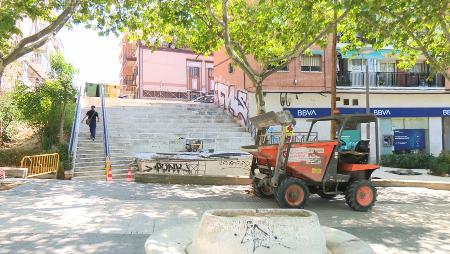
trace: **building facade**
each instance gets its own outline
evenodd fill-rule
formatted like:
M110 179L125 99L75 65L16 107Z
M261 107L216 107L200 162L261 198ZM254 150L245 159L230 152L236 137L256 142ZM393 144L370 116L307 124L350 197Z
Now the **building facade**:
M308 119L330 115L331 95L331 75L333 71L337 72L337 106L342 114L366 112L366 98L365 87L368 81L370 89L369 103L370 111L379 117L379 151L381 155L397 152L412 152L423 151L437 155L443 150L450 150L450 82L441 75L431 75L431 71L422 57L411 70L403 70L398 67L399 61L393 49L374 50L364 55L357 55L353 52L341 53L338 45L338 59L336 71L331 68L332 58L330 48L322 49L312 48L313 56L303 56L292 61L285 70L274 73L263 83L266 111L290 110L298 122L294 128L298 132L308 131L309 126ZM251 130L252 126L248 119L256 114L256 104L253 84L240 69L234 66L222 50L214 55L215 62L216 104L231 113L240 124ZM366 128L362 126L354 126L352 130L348 130L344 134L351 144L356 144L358 140L367 139ZM330 139L330 123L319 123L313 130L321 141ZM372 151L375 151L375 136L370 136ZM370 126L373 134L375 125ZM279 130L275 128L268 132Z
M13 89L18 82L33 88L48 77L48 73L51 71L50 60L51 55L63 49L62 43L57 36L52 36L45 45L24 56L7 66L2 77L0 91L9 91ZM29 36L38 32L49 25L45 22L37 20L31 21L33 20L27 18L20 21L19 27L23 34L23 38ZM17 38L18 43L19 38Z
M192 50L188 49L176 48L169 44L165 44L160 48L153 51L142 43L130 43L125 36L122 42L122 51L120 59L122 63L121 76L121 86L134 87L139 98L185 99L190 99L205 94L214 94L213 62L213 57L209 57L195 54Z

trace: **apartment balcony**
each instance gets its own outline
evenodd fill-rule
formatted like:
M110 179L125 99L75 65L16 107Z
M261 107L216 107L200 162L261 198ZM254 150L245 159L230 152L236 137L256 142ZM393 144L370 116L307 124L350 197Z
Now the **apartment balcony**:
M135 76L131 75L126 75L123 80L123 85L128 86L132 86L136 85L136 83Z
M445 87L445 79L441 74L431 75L428 73L397 72L369 72L368 75L369 87L390 88L406 88L441 88ZM366 72L352 72L337 72L337 87L353 87L358 88L365 87Z
M137 57L136 56L136 48L132 47L134 48L127 48L125 51L125 56L126 60L131 61L136 61Z
M125 47L127 48L123 48L121 52L120 58L122 62L123 67L122 68L126 67L124 66L130 67L134 65L137 59L136 50L136 48L131 48Z

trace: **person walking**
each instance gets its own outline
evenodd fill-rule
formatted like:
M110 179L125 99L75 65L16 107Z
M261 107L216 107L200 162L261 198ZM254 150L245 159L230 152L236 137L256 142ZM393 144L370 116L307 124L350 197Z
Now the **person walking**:
M94 105L91 106L91 110L88 111L82 121L82 124L87 117L86 123L90 128L90 138L94 141L95 141L96 127L96 123L99 122L99 116L97 112L95 111L95 107Z

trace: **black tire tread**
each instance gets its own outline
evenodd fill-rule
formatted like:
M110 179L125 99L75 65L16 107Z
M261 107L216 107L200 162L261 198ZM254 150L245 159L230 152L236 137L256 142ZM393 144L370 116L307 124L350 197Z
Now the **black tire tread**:
M268 195L263 192L258 186L257 188L257 181L254 177L253 181L252 186L254 190L256 196L260 197L261 198L270 198L274 196L274 190L271 195Z
M306 206L309 200L310 192L308 187L305 182L301 179L293 177L285 177L280 183L278 187L275 192L276 200L278 204L281 208L302 208ZM293 185L291 184L295 184L298 185L303 188L305 195L303 203L300 206L296 207L290 207L284 199L284 193L288 186Z
M345 193L345 198L346 204L354 210L356 211L360 211L365 212L371 209L375 203L377 198L377 189L373 187L373 186L370 181L364 180L356 180L349 184ZM367 185L371 187L373 189L374 193L374 198L371 204L370 205L365 207L358 204L356 200L356 192L359 186L361 186L362 185Z

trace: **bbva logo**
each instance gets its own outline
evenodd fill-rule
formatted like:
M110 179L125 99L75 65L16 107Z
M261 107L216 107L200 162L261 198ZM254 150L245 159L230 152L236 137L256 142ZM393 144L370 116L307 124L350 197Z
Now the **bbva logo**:
M374 110L374 114L377 116L390 116L391 114L390 110L389 109L383 110L385 109L377 109L379 110Z
M304 109L302 110L297 110L298 117L299 116L317 116L317 114L315 110L313 109L308 109L310 110Z
M450 109L446 109L448 110L443 110L443 115L446 116L450 116Z

